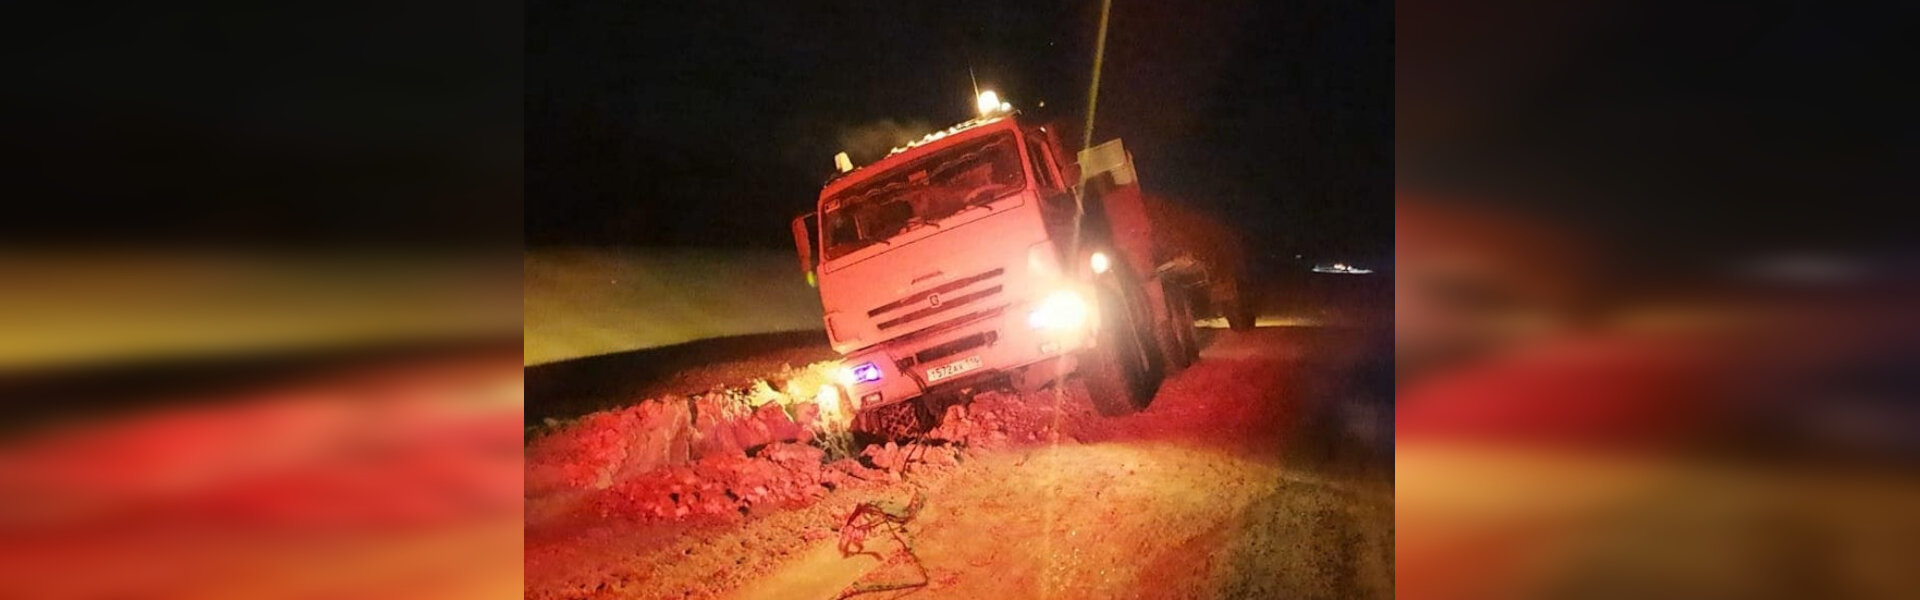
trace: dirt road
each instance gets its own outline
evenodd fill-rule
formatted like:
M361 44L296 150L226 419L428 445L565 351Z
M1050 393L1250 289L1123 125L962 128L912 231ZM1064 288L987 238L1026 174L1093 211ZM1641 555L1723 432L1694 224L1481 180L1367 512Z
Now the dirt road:
M847 592L910 585L856 596L867 598L1325 598L1388 597L1392 592L1391 370L1380 336L1355 328L1262 328L1248 333L1215 332L1198 364L1168 379L1147 411L1122 418L1099 418L1082 395L1051 390L1025 396L994 392L977 397L962 418L977 433L951 463L913 463L886 478L839 487L812 504L712 522L648 523L611 514L557 520L527 530L526 578L528 598L836 598ZM857 505L874 500L903 508L918 493L925 503L901 529L911 553L882 528L870 533L857 554L842 555L840 527Z

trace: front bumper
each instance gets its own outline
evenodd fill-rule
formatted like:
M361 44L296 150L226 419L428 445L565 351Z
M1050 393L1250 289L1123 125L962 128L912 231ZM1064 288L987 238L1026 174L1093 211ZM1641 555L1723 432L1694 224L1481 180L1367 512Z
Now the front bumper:
M1064 356L1093 345L1096 314L1089 315L1082 326L1067 330L1038 329L1029 324L1029 317L1041 302L1030 301L1001 308L965 324L930 335L898 338L848 354L843 363L849 371L870 363L878 370L879 378L872 381L856 381L847 373L840 382L856 410L888 405L1014 373L1023 367Z

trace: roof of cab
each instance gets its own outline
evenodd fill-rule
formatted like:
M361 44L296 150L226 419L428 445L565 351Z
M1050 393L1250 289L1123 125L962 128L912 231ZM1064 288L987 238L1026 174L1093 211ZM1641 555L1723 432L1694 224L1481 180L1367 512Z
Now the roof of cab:
M1016 112L976 118L930 134L920 139L892 149L887 156L879 160L844 173L836 173L823 187L821 194L822 198L839 192L865 179L861 174L875 174L897 165L911 161L923 153L916 150L955 143L981 136L993 131L1016 129Z

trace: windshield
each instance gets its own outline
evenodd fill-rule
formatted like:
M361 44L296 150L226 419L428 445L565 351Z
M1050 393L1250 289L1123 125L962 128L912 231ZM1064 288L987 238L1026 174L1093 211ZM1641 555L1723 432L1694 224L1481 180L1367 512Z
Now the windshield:
M1024 183L1021 159L1012 133L1002 133L960 146L889 171L871 181L846 190L825 203L825 258L831 259L890 238L914 227L937 221L971 206L983 204L1020 190Z

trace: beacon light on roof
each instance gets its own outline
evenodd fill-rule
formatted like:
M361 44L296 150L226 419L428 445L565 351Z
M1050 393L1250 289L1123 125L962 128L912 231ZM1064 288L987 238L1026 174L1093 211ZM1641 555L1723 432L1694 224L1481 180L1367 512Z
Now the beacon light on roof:
M987 90L979 93L976 102L976 107L983 118L997 113L1011 112L1011 103L1002 101L994 90Z

